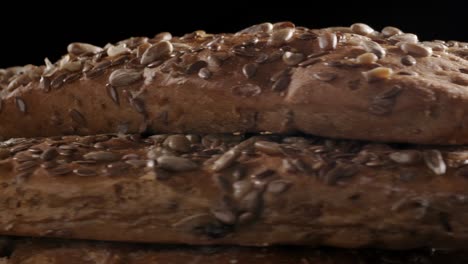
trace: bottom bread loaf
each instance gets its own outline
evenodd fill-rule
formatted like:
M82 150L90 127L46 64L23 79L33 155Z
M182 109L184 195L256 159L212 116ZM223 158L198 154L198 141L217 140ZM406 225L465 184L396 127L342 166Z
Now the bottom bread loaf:
M321 245L349 248L368 247L395 248L435 247L452 248L468 248L468 170L466 166L468 151L467 147L451 147L437 148L407 145L388 145L365 142L334 140L315 137L283 137L272 135L251 136L245 135L157 135L145 138L134 135L98 135L83 137L72 136L28 139L13 139L0 143L0 233L6 235L73 238L99 240L202 245L220 245L224 244L258 246L285 244L316 246Z
M363 250L350 250L342 249L294 247L248 248L243 247L211 246L187 247L146 245L81 241L53 240L41 239L18 239L12 241L8 248L5 257L0 260L0 264L461 264L468 263L468 252L428 250L393 251L373 250L369 249Z

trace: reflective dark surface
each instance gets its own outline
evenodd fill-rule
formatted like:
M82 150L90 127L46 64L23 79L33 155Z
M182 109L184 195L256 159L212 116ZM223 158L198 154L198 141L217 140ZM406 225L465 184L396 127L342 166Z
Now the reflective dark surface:
M64 1L52 5L41 2L31 6L22 2L9 7L2 7L0 21L2 35L0 43L1 58L0 67L32 63L41 65L45 56L54 61L64 54L68 43L78 41L91 43L102 46L109 42L115 42L130 36L151 36L161 31L169 31L175 35L179 35L201 29L210 32L233 32L255 23L291 20L297 25L309 27L348 26L356 22L364 22L379 30L388 25L400 27L404 31L418 34L421 40L436 39L468 41L468 19L466 13L466 5L461 1L390 1L380 2L360 1L347 2L339 1L284 1L255 3L265 8L252 8L252 3L226 2L221 1L213 3L198 1L189 5L183 2L154 1L136 2L137 1L126 2L117 1L104 3L100 2L72 2Z

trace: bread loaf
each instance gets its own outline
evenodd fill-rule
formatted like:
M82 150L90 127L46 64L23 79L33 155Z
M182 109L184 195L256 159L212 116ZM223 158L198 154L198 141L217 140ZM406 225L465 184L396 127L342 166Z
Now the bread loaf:
M384 264L388 263L397 264L459 264L468 262L468 254L463 252L419 250L400 252L376 250L359 250L315 249L304 247L245 248L239 247L183 247L106 243L84 242L36 239L29 241L20 240L16 242L15 248L8 263L13 264L89 264L179 264L250 264L254 263L259 264Z
M422 247L466 248L468 240L468 168L464 166L468 152L467 147L449 147L439 148L377 144L353 141L339 141L314 137L283 137L272 135L248 137L237 135L188 135L172 134L143 138L133 135L101 135L81 137L73 136L46 138L14 139L0 143L0 233L6 235L31 236L176 244L215 245L228 244L262 246L281 244L318 246L323 245L347 248L372 247L404 249Z
M397 28L388 27L379 32L363 24L356 24L349 28L306 29L287 22L273 24L266 23L250 27L235 34L209 34L203 31L197 31L177 38L166 32L151 38L131 38L103 48L81 43L73 43L68 46L68 54L54 64L47 60L45 66L26 66L3 70L0 74L1 87L0 96L0 135L5 139L19 137L54 136L71 134L88 135L103 133L222 133L245 132L303 133L330 137L395 142L404 142L434 144L468 144L468 74L468 43L445 41L418 42L417 35L400 32Z

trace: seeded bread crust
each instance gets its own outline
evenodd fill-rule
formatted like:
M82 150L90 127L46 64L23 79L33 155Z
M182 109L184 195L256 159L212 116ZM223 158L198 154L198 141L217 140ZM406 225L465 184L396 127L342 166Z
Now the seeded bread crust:
M468 254L463 252L418 250L416 251L396 252L376 250L366 250L318 249L303 247L292 247L254 248L230 247L190 247L156 246L128 244L85 242L81 242L62 240L51 240L38 239L30 241L24 240L17 241L9 264L35 264L39 263L58 264L98 264L102 263L111 264L155 264L159 263L168 264L195 264L199 263L210 264L249 264L253 263L266 264L370 264L383 263L406 264L421 264L425 263L440 264L458 264L468 262Z
M0 167L0 233L6 235L142 242L173 244L216 245L226 244L264 246L276 244L321 245L349 248L367 247L396 248L402 249L420 247L466 248L468 240L468 178L468 167L464 167L468 152L466 148L443 148L438 150L419 147L413 148L345 141L324 140L320 138L284 137L269 135L246 138L239 136L158 135L143 139L136 136L121 136L101 135L85 137L77 136L10 140L2 143Z
M0 74L2 86L0 93L0 135L6 139L16 137L54 136L68 134L92 135L102 133L136 133L145 131L151 133L222 133L245 132L303 133L330 137L395 142L404 142L434 144L468 144L467 92L468 80L468 44L454 41L419 42L416 35L403 33L396 28L388 27L379 32L359 23L347 28L309 29L295 26L288 21L272 25L268 23L253 26L235 34L209 34L199 31L180 37L173 37L168 33L161 33L152 38L133 38L101 48L81 43L72 43L68 48L69 54L54 64L38 67L30 65L3 70Z

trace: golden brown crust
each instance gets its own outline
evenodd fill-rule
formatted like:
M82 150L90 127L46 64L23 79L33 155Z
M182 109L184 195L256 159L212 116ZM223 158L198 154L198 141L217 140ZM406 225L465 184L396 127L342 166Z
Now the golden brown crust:
M467 252L458 252L438 250L416 250L399 252L393 251L369 250L318 249L303 247L282 247L260 248L226 247L193 247L145 245L58 240L36 239L31 241L25 240L16 241L16 245L10 258L10 264L99 264L103 263L110 264L194 264L198 263L213 264L229 263L234 264L249 264L253 263L264 264L381 264L389 263L398 264L453 264L466 263L468 256Z
M1 143L0 180L0 233L8 235L41 236L103 240L208 245L230 244L263 246L274 244L325 245L349 248L365 247L402 248L423 247L466 248L468 240L468 205L466 191L468 187L468 170L465 166L467 153L466 147L438 148L376 144L309 137L283 137L272 135L250 137L227 135L157 135L147 138L131 135L122 136L100 135L84 137L73 136L50 138L17 139Z
M153 38L133 38L103 49L81 44L70 44L68 55L54 65L8 69L0 74L3 89L0 93L0 137L19 137L52 136L74 133L85 135L120 132L207 133L258 132L292 133L297 132L332 137L383 141L437 144L459 144L468 143L466 88L468 81L467 43L442 41L417 43L416 35L401 33L397 28L385 29L380 33L360 25L349 28L307 29L286 22L273 25L267 23L233 34L213 35L200 31L180 37L172 37L167 33L158 34Z

